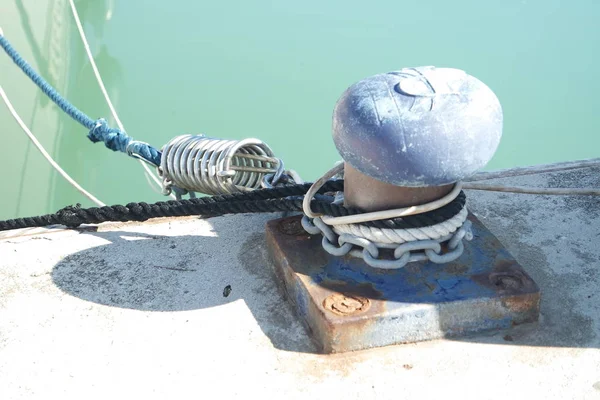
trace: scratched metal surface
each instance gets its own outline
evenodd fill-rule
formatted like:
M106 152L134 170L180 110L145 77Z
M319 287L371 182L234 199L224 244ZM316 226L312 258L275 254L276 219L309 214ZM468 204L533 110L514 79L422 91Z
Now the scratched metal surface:
M495 329L503 329L526 322L537 322L539 310L539 288L524 270L488 229L472 216L474 239L466 244L463 256L449 264L413 263L402 269L385 271L369 267L362 260L352 257L334 257L322 250L320 236L308 236L300 227L299 216L268 222L267 227L267 240L279 276L300 317L307 325L309 331L324 352L340 352L394 344L457 336ZM325 302L343 301L342 296L347 296L352 301L362 302L362 306L341 313Z

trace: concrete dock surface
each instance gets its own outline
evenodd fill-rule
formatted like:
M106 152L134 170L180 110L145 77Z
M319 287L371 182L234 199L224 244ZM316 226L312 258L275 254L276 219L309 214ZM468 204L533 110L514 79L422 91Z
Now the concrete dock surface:
M600 399L600 198L588 196L544 196L476 191L467 191L469 209L491 230L539 285L542 292L540 321L505 331L322 356L280 291L265 244L265 223L279 214L223 216L204 220L194 217L152 220L145 223L109 223L72 229L14 231L0 241L0 399L192 398L215 399L243 398L324 399L416 398L507 399ZM590 168L566 172L497 180L493 183L542 187L600 187L600 169Z

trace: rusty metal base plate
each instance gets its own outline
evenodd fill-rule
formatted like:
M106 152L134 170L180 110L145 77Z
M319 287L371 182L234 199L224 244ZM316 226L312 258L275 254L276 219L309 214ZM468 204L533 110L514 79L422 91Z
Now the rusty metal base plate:
M539 314L540 291L537 285L495 237L473 216L468 216L473 224L474 240L466 243L464 254L454 262L440 265L428 262L412 263L399 270L387 271L371 268L361 260L350 256L334 258L321 248L321 236L310 236L301 228L300 215L271 221L267 225L267 242L277 272L288 298L292 303L314 339L325 353L342 352L389 345L421 341L444 337L455 337L489 330L509 328L514 325L537 321Z

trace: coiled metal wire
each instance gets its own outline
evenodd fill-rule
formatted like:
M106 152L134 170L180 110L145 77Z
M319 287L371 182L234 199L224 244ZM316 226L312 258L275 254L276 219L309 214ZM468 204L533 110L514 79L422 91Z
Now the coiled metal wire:
M272 175L278 178L283 172L283 162L275 157L268 145L258 139L230 140L218 139L195 135L183 135L174 138L163 147L159 173L163 179L163 186L166 192L170 193L172 186L192 192L198 192L211 195L227 194L252 190L261 187L261 183L266 175Z

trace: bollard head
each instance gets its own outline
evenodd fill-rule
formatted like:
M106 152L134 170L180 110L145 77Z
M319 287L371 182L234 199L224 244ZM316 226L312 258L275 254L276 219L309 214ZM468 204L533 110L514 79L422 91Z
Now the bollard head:
M460 70L448 68L418 67L372 76L351 86L336 103L333 119L333 139L338 150L344 160L360 172L375 179L397 186L416 187L439 186L453 183L470 176L489 162L496 150L502 134L502 111L499 101L493 92L482 82Z

